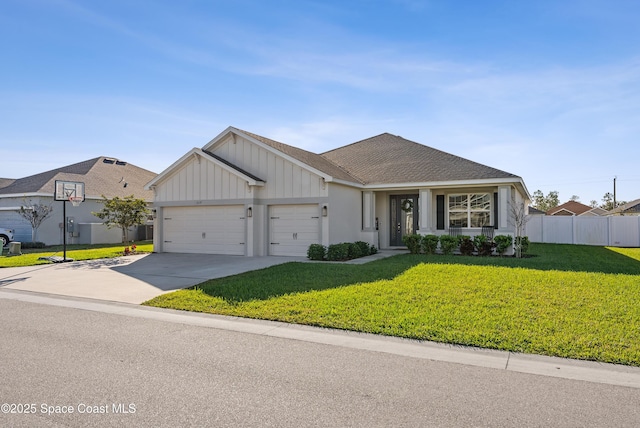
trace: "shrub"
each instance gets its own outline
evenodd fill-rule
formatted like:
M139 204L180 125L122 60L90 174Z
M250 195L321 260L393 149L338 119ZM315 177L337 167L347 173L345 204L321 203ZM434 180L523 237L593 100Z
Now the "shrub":
M348 259L353 259L362 257L364 255L359 245L355 243L352 243L348 244Z
M474 237L473 240L473 244L478 253L479 256L490 256L492 253L495 246L494 242L485 235L481 234Z
M371 245L369 249L369 254L372 255L377 253L378 251L377 247L375 245Z
M503 255L506 251L512 244L513 242L513 237L510 235L498 235L494 237L494 241L496 245L496 251L499 255Z
M338 244L332 244L328 246L327 253L327 260L334 261L341 261L348 260L350 243L340 243Z
M402 237L402 240L409 250L411 254L420 254L421 244L421 236L417 234L410 235L406 235Z
M473 255L474 249L475 249L474 244L470 236L463 235L459 237L460 247L460 251L462 255L464 255L468 256Z
M424 235L421 242L422 251L426 254L435 254L438 244L440 238L436 235L431 234L429 235Z
M451 255L458 246L458 238L453 236L445 235L441 235L439 241L440 239L441 250L444 255Z
M361 256L366 256L372 254L370 245L366 242L362 241L355 241L357 242L353 243L359 247L361 252Z
M327 255L327 248L324 246L320 244L311 244L308 249L307 253L307 257L312 260L317 260L321 261L325 259Z

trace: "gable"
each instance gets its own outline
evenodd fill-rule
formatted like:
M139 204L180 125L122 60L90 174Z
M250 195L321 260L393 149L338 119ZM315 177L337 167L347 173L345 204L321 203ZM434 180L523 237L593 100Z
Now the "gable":
M240 134L230 133L212 145L208 145L204 148L214 155L235 166L263 178L265 186L258 190L258 195L263 198L310 197L326 196L327 192L325 181L331 181L332 177L314 169L303 162L297 162L278 150L271 150Z
M203 150L210 150L215 151L217 147L230 139L233 144L237 144L239 139L262 148L268 152L272 153L325 179L325 181L341 181L347 184L361 184L358 179L347 172L329 160L317 154L273 140L245 131L235 128L229 127L203 147ZM226 158L244 169L249 165L241 165L243 161L239 158L246 158L246 152L240 156L230 156L234 159Z
M258 186L262 184L261 180L256 180L255 177L246 175L229 165L197 149L193 149L148 184L147 188L155 189L155 202L180 201L193 201L231 199L242 199L251 197L251 186Z

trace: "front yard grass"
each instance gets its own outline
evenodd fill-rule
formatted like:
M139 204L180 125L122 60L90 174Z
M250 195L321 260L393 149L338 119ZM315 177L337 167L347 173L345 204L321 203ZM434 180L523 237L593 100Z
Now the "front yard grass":
M153 251L153 244L149 241L143 242L132 242L127 245L123 244L74 245L67 245L67 258L71 258L75 260L88 260L117 257L123 255L124 248L133 244L137 246L136 253L149 253ZM63 257L63 245L53 246L38 249L21 249L22 255L14 256L7 255L8 250L5 249L0 257L0 268L5 267L17 267L30 266L44 264L49 264L52 262L45 260L39 260L40 257L56 256Z
M244 274L205 282L195 287L160 296L144 304L151 306L272 320L487 348L640 366L640 249L623 249L570 245L532 244L530 252L533 256L525 259L452 256L401 255L361 265L314 263L290 263Z

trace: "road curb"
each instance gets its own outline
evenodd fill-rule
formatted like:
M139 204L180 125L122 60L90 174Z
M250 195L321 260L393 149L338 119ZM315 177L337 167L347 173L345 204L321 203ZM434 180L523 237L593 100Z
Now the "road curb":
M516 353L421 341L285 323L189 312L149 307L117 302L108 302L89 299L64 297L39 293L0 289L0 299L15 300L31 303L85 310L224 330L323 344L429 360L466 365L581 381L591 382L640 389L640 368L611 364Z

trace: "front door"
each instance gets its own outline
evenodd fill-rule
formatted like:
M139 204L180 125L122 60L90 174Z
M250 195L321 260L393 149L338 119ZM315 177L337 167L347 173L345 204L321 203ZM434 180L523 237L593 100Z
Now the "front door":
M418 227L418 195L392 195L390 198L390 209L391 227L390 246L404 246L402 239L403 236L417 233Z

